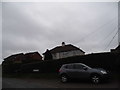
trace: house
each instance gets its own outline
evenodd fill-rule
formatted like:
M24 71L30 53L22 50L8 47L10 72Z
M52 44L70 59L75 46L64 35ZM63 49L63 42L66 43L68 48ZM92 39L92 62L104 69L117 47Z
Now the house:
M44 58L44 60L47 60L45 58L48 57L48 51L50 53L49 55L49 57L51 53L52 57L52 58L49 59L58 59L70 57L74 56L85 55L85 52L77 47L71 44L69 44L65 45L65 41L64 43L63 41L61 46L58 46L50 50L46 49L48 50L44 53L43 52ZM47 54L46 55L46 53L47 53Z
M31 62L36 62L42 60L42 56L37 52L29 52L31 53L27 53L24 55L25 59L24 62L28 62L26 63Z
M4 63L7 64L22 63L22 60L26 59L24 58L24 54L22 53L18 53L20 54L15 54L8 57L4 59Z
M116 53L120 53L120 45L118 45L115 49L111 49L111 52Z
M20 63L18 64L23 63L27 63L36 62L42 60L42 56L37 52L29 52L31 53L22 54L24 53L15 54L8 57L4 59L4 64L13 64Z

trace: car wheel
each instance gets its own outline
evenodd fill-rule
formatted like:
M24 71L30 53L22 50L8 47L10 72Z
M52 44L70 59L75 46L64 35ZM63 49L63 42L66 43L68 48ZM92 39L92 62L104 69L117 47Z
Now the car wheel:
M100 76L98 75L92 75L91 78L92 83L96 84L100 83Z
M61 82L65 83L69 80L68 79L67 75L61 75Z

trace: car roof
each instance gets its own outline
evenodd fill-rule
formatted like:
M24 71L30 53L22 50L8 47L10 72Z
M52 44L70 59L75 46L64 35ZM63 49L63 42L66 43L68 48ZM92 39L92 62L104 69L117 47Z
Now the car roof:
M77 64L86 65L82 63L69 63L67 64L63 64L64 66L69 65Z

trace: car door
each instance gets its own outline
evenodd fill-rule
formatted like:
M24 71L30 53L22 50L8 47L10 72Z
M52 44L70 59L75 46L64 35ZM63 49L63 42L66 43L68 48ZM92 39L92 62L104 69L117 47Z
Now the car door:
M87 78L89 74L89 72L87 71L87 69L84 69L85 66L82 65L80 64L76 64L74 65L74 73L76 78L80 78L83 79L83 78ZM87 68L87 67L86 68Z
M66 66L66 71L68 76L73 78L74 77L74 73L73 64L70 64Z

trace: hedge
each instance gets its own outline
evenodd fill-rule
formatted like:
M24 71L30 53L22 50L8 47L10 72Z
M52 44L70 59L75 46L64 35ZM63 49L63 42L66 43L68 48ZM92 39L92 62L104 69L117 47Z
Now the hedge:
M94 67L98 68L102 68L112 71L119 71L118 68L120 67L120 63L119 61L120 57L119 54L111 53L98 53L96 54L92 54L81 56L71 57L62 59L45 61L35 63L25 64L20 66L22 67L20 67L22 72L33 72L33 69L39 69L39 72L45 73L46 72L58 72L60 67L64 64L71 63L83 63L89 66L94 68Z

